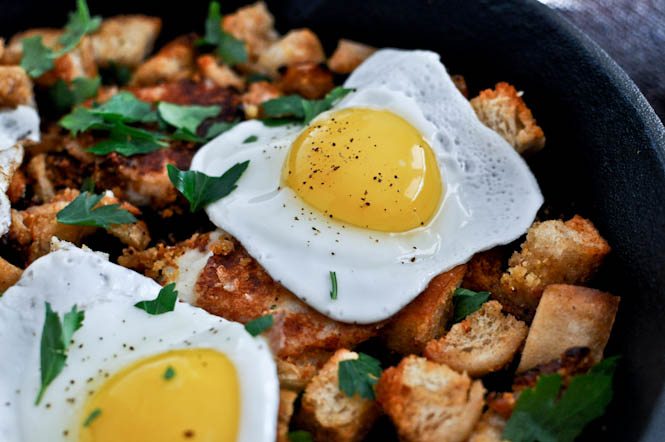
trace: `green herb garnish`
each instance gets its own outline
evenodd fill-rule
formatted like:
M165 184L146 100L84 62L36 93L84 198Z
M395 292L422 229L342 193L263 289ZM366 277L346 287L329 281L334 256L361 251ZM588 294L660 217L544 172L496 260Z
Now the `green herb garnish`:
M83 426L87 428L88 427L102 414L102 410L100 408L96 408L88 415L83 424Z
M175 187L190 203L190 211L195 212L203 207L220 199L226 196L236 189L236 183L248 167L249 161L236 164L219 177L212 177L197 171L182 171L172 165L167 165L167 171L170 180Z
M96 96L101 82L100 77L90 78L80 77L73 80L71 86L60 79L49 89L49 94L57 110L62 111L70 109L74 106L88 99Z
M84 312L78 310L75 304L70 311L64 315L62 321L57 313L53 311L50 303L45 302L45 318L42 333L40 351L41 386L36 399L35 406L39 404L47 388L50 384L60 373L64 367L66 361L68 348L71 344L72 336L77 330L81 328L84 318Z
M200 124L208 118L217 116L221 111L221 106L198 106L194 105L188 106L183 106L165 102L161 102L158 106L159 116L166 122L177 129L185 131L190 134L195 135Z
M370 399L374 399L375 395L374 388L380 376L382 371L379 360L363 353L358 353L358 358L340 361L338 365L338 385L340 390L350 397L356 394L363 398Z
M301 430L297 430L299 431L293 431L288 433L288 438L289 442L314 442L312 435L309 432Z
M208 15L205 24L205 33L200 43L206 45L211 45L215 47L217 55L229 66L247 62L248 58L247 51L244 43L222 29L221 23L222 17L220 10L220 4L214 1L209 4Z
M135 223L138 220L127 210L121 208L119 204L113 204L96 207L103 197L103 195L98 195L86 192L83 192L78 196L69 204L57 213L56 217L58 222L62 224L98 227L108 229L111 225Z
M274 319L272 314L268 314L247 322L244 327L249 334L256 337L268 329L273 326Z
M330 270L329 274L331 282L331 286L330 297L333 301L337 299L337 279L336 272Z
M461 321L471 314L481 308L482 304L488 300L490 296L490 292L483 291L477 292L462 288L457 288L453 295L454 310L453 323L456 323Z
M178 298L178 294L175 283L171 283L161 288L156 298L152 300L141 301L133 305L147 313L151 315L158 315L173 311L175 307Z
M163 375L164 380L170 380L174 377L176 373L174 368L172 366L168 366Z
M612 388L613 376L619 357L612 357L602 361L585 374L573 376L568 388L561 394L562 378L559 374L545 375L540 377L535 387L522 391L503 432L503 438L515 442L573 442L588 423L601 416L612 399L613 393Z
M266 101L262 105L264 121L268 125L278 125L296 122L307 124L319 114L330 109L337 102L353 90L340 87L336 87L327 94L326 97L320 100L307 100L298 95L290 95Z
M255 135L249 135L243 142L243 144L246 144L256 142L258 139L259 138Z

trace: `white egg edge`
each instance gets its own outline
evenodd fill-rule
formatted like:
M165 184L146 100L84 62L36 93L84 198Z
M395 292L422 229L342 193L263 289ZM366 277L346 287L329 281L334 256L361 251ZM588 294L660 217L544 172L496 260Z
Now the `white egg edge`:
M111 263L102 255L60 242L57 250L37 260L28 267L16 285L7 290L0 300L0 370L3 374L0 384L0 404L7 412L13 408L13 413L0 412L0 439L7 442L18 442L22 440L19 433L19 404L28 397L32 402L37 391L29 392L22 400L21 393L8 380L22 378L28 369L25 365L38 350L44 313L44 302L49 301L57 312L69 310L74 303L81 308L118 299L136 301L155 298L161 287L152 280L126 268ZM279 387L275 363L269 351L265 339L248 335L242 325L209 314L203 310L184 303L178 303L175 310L191 310L194 314L207 316L243 332L252 346L247 348L241 360L237 355L227 355L238 371L241 394L241 409L238 440L243 442L262 441L274 441L276 433ZM72 292L66 301L55 293L48 293L59 284L70 286L83 285L91 288L99 285L101 279L112 286L101 295L90 300L90 291ZM10 329L2 325L14 323L9 318L20 317L21 329ZM26 298L38 286L40 294L32 294L28 311L25 310ZM257 367L270 366L270 374L268 378ZM251 418L257 414L266 416L260 423ZM127 294L122 287L133 286L133 294ZM69 265L73 272L61 271ZM18 360L24 361L23 365L14 363ZM94 277L84 275L94 273Z

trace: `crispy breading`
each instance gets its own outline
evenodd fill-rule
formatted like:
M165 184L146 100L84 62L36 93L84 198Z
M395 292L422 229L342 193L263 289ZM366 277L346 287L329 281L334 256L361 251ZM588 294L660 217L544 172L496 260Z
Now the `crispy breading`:
M97 73L97 66L95 62L91 40L89 36L84 36L77 47L71 51L61 56L54 61L54 67L51 71L47 72L35 80L36 83L45 86L53 85L59 79L69 82L79 77L95 77ZM28 37L41 36L44 45L52 49L60 49L59 39L63 32L59 29L49 28L38 28L19 33L13 36L6 49L3 58L3 64L19 65L23 53L22 40Z
M245 43L247 50L250 63L256 61L259 55L278 39L278 34L274 28L274 19L263 1L258 2L239 8L235 13L224 15L222 22L223 29L227 32Z
M310 308L285 288L270 277L257 261L252 258L240 244L234 243L235 247L210 257L196 284L196 304L211 313L233 321L244 323L266 314L272 314L275 322L266 335L275 354L279 357L297 356L313 350L324 350L333 351L339 348L351 348L377 334L381 324L363 325L344 324L330 319Z
M276 359L278 376L281 388L285 388L299 392L303 390L309 382L316 374L320 370L324 363L328 361L332 355L332 352L316 350L303 354Z
M473 381L465 374L459 374L445 365L436 363L414 355L410 355L402 360L397 366L385 369L376 387L377 399L384 411L389 415L396 427L401 439L407 442L462 442L468 438L481 415L484 404L484 388L480 380Z
M501 290L495 293L497 299L505 305L511 304L524 311L523 317L530 318L538 303L545 286L558 283L577 284L587 282L598 268L610 250L608 243L602 238L592 222L577 215L565 222L552 220L533 224L528 231L526 240L521 247L521 251L517 252L510 258L508 271L501 277Z
M317 36L310 30L305 28L301 29L292 30L279 40L272 44L264 51L260 55L257 62L258 68L266 74L276 76L280 67L287 66L299 63L322 63L325 59L325 55L321 44Z
M277 426L277 442L290 442L288 437L290 421L294 411L294 403L299 393L290 390L280 389L279 404Z
M443 334L445 325L451 319L453 306L452 300L455 289L459 286L466 271L466 265L460 265L433 278L427 289L390 319L387 325L383 330L382 335L388 348L401 354L420 354L428 341L438 338Z
M480 377L503 368L510 363L526 338L528 328L524 322L516 320L512 315L505 315L501 313L502 308L500 303L496 301L487 301L481 308L453 326L444 337L428 342L424 352L425 357L436 362L445 364L459 372L466 372L473 377Z
M502 416L491 410L485 411L474 428L467 442L503 442L502 434L506 424L506 420Z
M46 158L45 152L34 156L27 165L26 170L28 176L34 181L33 190L39 201L43 203L51 201L55 195L55 189L53 184L47 175Z
M14 285L20 278L22 274L23 270L15 266L4 259L0 256L0 295L10 287Z
M6 193L9 200L12 204L15 204L23 198L24 198L26 193L27 187L27 179L24 173L20 170L16 170L13 175L10 182Z
M245 86L244 79L234 72L229 66L219 63L214 56L208 54L198 57L196 62L200 73L205 78L209 80L217 86L222 87L233 87L239 90L243 90Z
M534 119L531 111L526 105L520 93L518 93L514 86L504 82L496 83L495 89L488 89L481 91L479 95L470 101L473 108L481 122L498 133L521 154L529 154L541 150L545 144L545 135Z
M109 226L107 231L127 246L137 250L142 250L146 248L150 241L150 236L147 225L144 221L139 221L129 224L118 224ZM140 210L134 206L126 202L122 202L111 193L107 192L100 201L98 205L103 206L118 204L122 209L126 210L136 216L141 214Z
M476 253L467 264L467 271L462 282L461 286L468 289L476 291L487 291L494 293L498 291L500 287L500 280L503 273L504 256L502 252L498 247L487 251Z
M32 181L34 195L39 202L49 202L58 191L68 188L80 188L83 183L84 178L91 175L92 171L92 165L80 161L72 155L68 154L70 150L70 137L63 137L63 144L67 152L56 152L40 153L33 156L24 169Z
M240 98L237 92L231 89L217 86L207 82L197 82L190 80L180 80L172 82L159 84L154 86L128 88L139 100L155 103L162 101L183 105L220 105L222 109L220 118L229 120L235 118L240 101Z
M134 72L130 81L130 86L149 86L161 83L174 81L182 79L191 78L195 69L194 60L195 51L193 45L196 38L194 35L185 35L174 39L162 48L153 56L140 65Z
M591 357L596 363L601 360L614 322L620 298L616 296L590 288L560 284L548 286L544 292L526 340L518 368L518 372L527 370L539 364L545 363L557 358L567 349L573 347L590 347Z
M161 29L162 23L160 18L141 15L121 15L104 19L99 28L91 37L93 50L96 63L103 68L112 63L132 67L138 66L152 50L155 41Z
M276 98L282 95L280 89L272 83L265 81L250 83L247 91L242 96L243 108L247 119L257 118L259 116L260 106L264 101Z
M360 441L365 436L380 413L378 406L374 400L363 398L357 395L349 397L339 389L338 369L340 361L358 359L357 353L344 349L339 349L335 353L306 387L297 419L299 426L308 430L312 433L314 440L321 441L344 442Z
M366 59L376 51L376 48L347 39L340 39L335 50L332 55L328 60L328 66L332 72L342 74L349 74L354 70Z
M318 99L324 97L334 86L332 73L321 64L309 63L300 63L287 66L278 83L278 87L286 94L298 94L308 99Z
M26 72L20 66L0 66L0 108L7 107L14 108L20 105L29 105L34 103L34 99L32 82Z

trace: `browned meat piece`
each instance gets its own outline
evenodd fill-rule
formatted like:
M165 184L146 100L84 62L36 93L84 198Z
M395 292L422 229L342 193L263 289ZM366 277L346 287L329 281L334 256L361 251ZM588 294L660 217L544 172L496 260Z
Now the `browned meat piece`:
M134 73L130 82L131 86L147 86L154 85L165 82L170 82L182 79L191 78L194 72L194 41L198 38L193 34L178 37L166 45L156 54L139 66Z
M239 90L244 89L245 83L243 78L242 78L228 66L221 63L212 55L207 54L197 58L196 62L200 73L205 78L209 80L217 86L222 87L233 87Z
M332 73L322 65L314 63L301 63L293 65L287 66L283 74L278 83L279 88L286 94L298 94L309 99L319 99L326 95L334 86Z
M218 105L222 106L222 117L229 118L235 116L240 100L238 93L232 89L226 88L203 82L196 82L189 80L180 80L155 86L143 87L134 87L128 89L139 99L145 101L154 103L162 101L183 105Z
M138 15L125 15L123 16L116 16L104 19L98 31L91 36L96 63L100 66L107 66L112 63L133 67L138 66L150 52L161 29L161 18Z

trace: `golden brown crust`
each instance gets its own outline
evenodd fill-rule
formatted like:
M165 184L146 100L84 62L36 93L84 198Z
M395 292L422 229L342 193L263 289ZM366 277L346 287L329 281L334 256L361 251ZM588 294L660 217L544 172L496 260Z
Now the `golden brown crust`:
M155 41L161 29L162 23L160 18L141 15L121 15L104 19L100 27L91 37L95 61L99 66L104 67L112 63L130 67L137 67L152 50Z
M290 442L288 437L290 421L294 411L294 403L298 395L296 392L284 389L280 389L279 404L277 426L277 442Z
M263 102L276 98L282 95L281 91L278 87L271 83L266 81L261 81L250 84L247 91L242 96L242 100L244 112L247 119L257 118L259 116L260 106Z
M259 55L270 46L273 42L277 40L278 35L274 28L274 19L262 0L253 4L240 8L233 14L224 15L222 22L222 26L224 30L245 43L249 58L250 63L255 62Z
M473 98L470 102L478 117L484 124L498 133L521 154L532 153L542 149L545 143L545 137L543 131L537 124L530 110L514 86L504 82L500 82L492 89L483 90L477 97Z
M228 66L223 64L218 63L217 59L211 55L208 54L198 57L196 62L200 73L204 78L209 80L217 86L222 87L232 87L241 90L245 88L245 81Z
M476 253L467 264L467 271L461 285L465 288L476 291L487 291L494 293L498 291L500 286L500 281L503 271L504 259L502 249L495 248L487 251Z
M403 359L398 366L385 369L376 387L378 402L394 423L402 440L409 442L461 442L467 439L481 415L484 404L484 389L481 381L473 381L465 374L459 374L445 365L435 363L419 357L412 355Z
M317 36L310 29L300 29L292 30L261 53L257 62L257 68L269 75L276 76L280 67L301 63L322 63L325 59L325 55L321 44Z
M391 318L381 334L388 348L401 354L420 354L428 341L440 337L443 333L446 323L450 320L452 313L452 300L454 291L459 286L466 271L466 265L460 265L433 278L426 290Z
M366 59L376 51L376 48L350 40L344 39L340 39L336 48L332 55L328 60L328 66L332 72L343 74L349 74L354 70Z
M501 369L510 363L526 338L528 329L524 322L516 320L513 316L501 314L502 307L498 301L490 301L483 304L481 308L460 322L454 325L446 335L440 339L428 342L424 352L425 357L436 362L444 364L459 372L466 372L473 377L479 377Z
M502 434L506 424L506 420L500 415L491 410L487 410L482 416L474 428L472 433L467 442L503 442Z
M299 355L280 358L276 359L278 376L281 388L289 389L298 392L302 391L321 368L332 356L332 352L328 351L315 350Z
M34 103L33 89L32 82L26 72L21 67L15 66L0 66L0 108L7 107L14 108L20 105L29 105Z
M537 310L526 341L517 372L525 371L535 366L558 358L563 352L572 347L590 347L591 357L595 362L600 362L614 322L620 298L594 289L570 285L559 284L548 286L545 290Z
M279 88L286 94L298 94L308 99L316 99L323 98L334 86L332 73L320 64L310 63L300 63L287 66L278 83Z
M10 287L14 285L20 278L22 274L23 270L13 265L0 257L0 295Z
M345 360L358 359L358 354L345 349L340 349L329 360L307 386L302 399L301 408L298 418L298 424L311 432L316 441L347 442L360 441L367 433L375 420L379 415L379 410L374 400L363 398L357 395L350 397L338 389L338 367L340 362Z
M193 43L196 37L193 35L185 35L177 38L167 44L155 55L150 58L139 66L134 73L130 82L130 86L149 86L167 82L171 82L192 77L194 70L194 52Z

